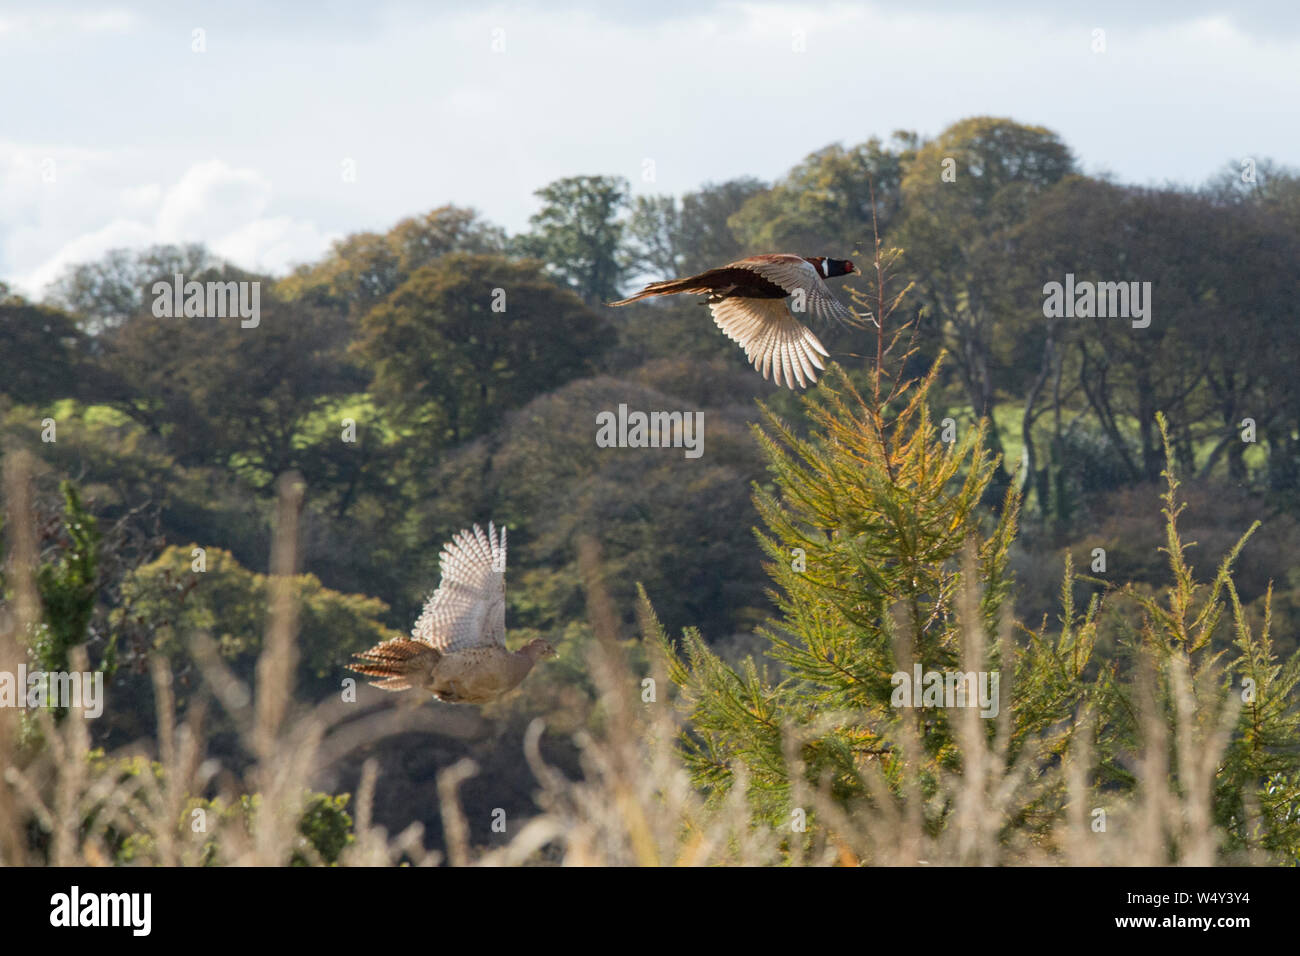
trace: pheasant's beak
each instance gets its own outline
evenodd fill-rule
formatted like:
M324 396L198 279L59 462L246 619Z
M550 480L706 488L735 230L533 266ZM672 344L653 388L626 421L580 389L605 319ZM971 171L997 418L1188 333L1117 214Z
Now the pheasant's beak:
M853 270L854 275L862 276L862 270L858 267L855 266Z

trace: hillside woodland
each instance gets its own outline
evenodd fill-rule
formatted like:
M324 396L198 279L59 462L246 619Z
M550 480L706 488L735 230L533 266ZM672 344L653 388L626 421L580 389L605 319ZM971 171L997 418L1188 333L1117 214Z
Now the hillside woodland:
M129 864L666 863L1300 863L1300 320L1300 177L1276 163L1228 164L1197 186L1141 187L1083 174L1068 145L1047 128L975 116L928 138L909 132L816 150L774 183L742 178L679 196L652 195L615 176L577 175L540 188L531 227L516 236L453 204L345 240L286 275L252 275L194 245L120 251L71 267L36 300L0 286L0 443L4 496L0 671L103 671L104 710L0 707L0 862ZM439 550L457 531L490 520L510 531L505 620L511 649L541 637L559 650L504 700L480 708L380 693L345 668L353 653L408 633L439 578ZM832 356L817 384L801 392L765 382L692 295L606 308L651 281L690 274L762 251L853 258L863 274L831 281L861 325L818 331ZM703 414L703 450L598 447L597 415L627 409ZM156 315L154 282L260 282L260 321ZM998 674L998 708L898 706L894 673L924 669ZM1048 307L1049 284L1146 288L1142 314Z

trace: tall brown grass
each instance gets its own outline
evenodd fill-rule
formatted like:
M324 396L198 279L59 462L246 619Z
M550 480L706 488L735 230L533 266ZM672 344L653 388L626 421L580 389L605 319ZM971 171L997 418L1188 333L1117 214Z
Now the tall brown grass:
M534 719L525 736L523 757L537 782L537 814L511 826L506 843L485 846L486 821L467 819L459 794L461 785L479 771L471 760L446 767L437 779L446 854L428 848L418 822L392 836L371 819L379 773L373 760L365 762L355 797L353 839L339 858L341 865L768 865L1213 864L1219 840L1210 820L1211 787L1235 712L1209 720L1197 714L1187 673L1174 670L1178 707L1171 740L1153 702L1151 673L1138 682L1144 742L1133 767L1139 785L1132 797L1121 798L1097 788L1086 734L1051 767L1008 758L1009 716L1004 707L991 734L971 707L959 725L963 767L939 781L937 796L923 797L915 775L904 772L901 790L892 791L878 768L870 768L872 807L848 810L831 797L829 781L808 782L799 759L800 739L787 730L785 753L796 804L810 820L807 831L752 825L743 773L726 798L709 803L693 785L676 750L683 723L672 700L664 661L652 652L648 675L633 672L601 579L599 546L588 538L579 547L593 634L587 663L598 694L591 727L575 734L583 773L573 780L545 762L541 750L544 721ZM206 690L178 722L167 663L153 661L157 735L105 760L93 759L88 721L77 707L59 724L48 710L30 714L44 745L20 763L17 711L0 708L0 864L36 863L28 847L28 821L48 836L47 861L56 866L110 864L124 835L133 839L136 865L182 866L217 861L231 865L277 866L294 858L322 862L297 828L312 781L337 738L393 733L409 725L410 707L360 718L336 700L309 707L294 701L292 682L297 620L287 581L296 569L301 482L288 476L280 486L272 559L271 614L252 688L225 667L210 637L192 637ZM8 575L16 599L0 620L0 667L15 673L24 653L19 638L39 620L40 604L35 585L36 542L31 520L30 459L21 451L5 457L4 489L8 512ZM242 774L225 768L205 754L204 716L214 703L229 712L254 760ZM978 624L977 595L960 595L966 670L982 670L988 641ZM1055 788L1066 795L1064 814L1037 827L1008 826L1036 794ZM952 822L936 834L924 824L926 799L951 801ZM919 716L903 721L902 753L921 753ZM157 761L159 772L122 773L122 757ZM251 825L242 814L214 812L259 794ZM1170 785L1170 752L1179 760L1179 784ZM657 629L648 606L642 609L642 632ZM72 666L85 669L86 655L78 649ZM1097 809L1105 810L1106 829L1096 829ZM996 639L1010 641L1010 622Z

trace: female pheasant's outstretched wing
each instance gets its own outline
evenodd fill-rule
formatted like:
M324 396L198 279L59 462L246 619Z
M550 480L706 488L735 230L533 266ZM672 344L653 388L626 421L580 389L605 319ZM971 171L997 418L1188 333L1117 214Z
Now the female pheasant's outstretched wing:
M438 588L426 604L412 631L413 637L446 653L496 644L505 647L504 602L504 576L506 560L506 531L504 527L498 532L490 522L487 535L478 525L456 534L440 555L441 580Z

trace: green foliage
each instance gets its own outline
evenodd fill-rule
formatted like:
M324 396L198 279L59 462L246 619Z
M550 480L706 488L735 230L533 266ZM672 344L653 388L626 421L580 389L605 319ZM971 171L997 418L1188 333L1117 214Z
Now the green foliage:
M162 821L159 812L167 784L164 766L139 756L111 759L99 748L87 754L91 774L115 781L117 795L128 793L126 808L113 808L120 818L132 821L135 825L125 830L116 821L104 824L105 843L115 865L156 865L160 834L149 827ZM226 846L235 831L243 843L254 838L256 817L262 805L261 795L253 792L230 800L192 796L184 801L171 840L183 847L188 843L191 849L181 857L198 866L220 866L230 862ZM304 791L297 831L300 837L285 866L336 865L344 849L355 842L352 816L346 811L351 795ZM87 830L95 828L108 807L102 802L91 807L83 824Z
M374 392L393 413L421 424L425 439L437 447L471 438L499 421L504 412L553 387L590 370L600 353L612 342L613 332L605 319L586 308L574 294L550 282L532 262L458 253L447 256L421 269L363 319L358 347L374 372Z
M1300 651L1281 664L1271 650L1269 597L1258 637L1237 594L1231 570L1253 528L1230 549L1210 583L1197 583L1176 524L1181 504L1164 417L1158 416L1166 451L1165 537L1172 583L1161 595L1129 584L1105 602L1095 594L1080 615L1075 608L1076 579L1067 556L1059 630L1022 628L1024 640L1011 640L1007 561L1019 501L1010 493L996 522L981 517L978 501L994 467L977 428L953 447L938 441L924 404L938 369L917 385L903 408L877 408L852 390L839 370L829 371L809 409L815 433L799 439L770 414L758 434L778 489L754 495L768 533L761 534L780 618L762 632L775 675L750 658L733 668L688 628L677 650L643 599L644 629L662 648L688 724L680 742L694 779L717 803L743 775L754 821L779 827L808 786L822 786L845 807L923 800L925 829L938 835L951 823L957 805L945 780L974 773L991 756L971 743L994 732L991 720L972 736L967 709L939 706L914 719L902 713L890 676L921 662L923 671L1001 671L1010 687L995 725L1001 740L993 755L1007 781L1028 766L1034 783L1004 807L1003 840L1027 837L1050 848L1069 806L1068 780L1092 777L1093 807L1141 792L1152 811L1145 833L1175 861L1181 853L1211 853L1178 814L1200 814L1222 834L1218 853L1261 852L1276 860L1300 860ZM1097 654L1099 635L1110 627L1116 630L1119 651L1108 659ZM1001 634L986 658L976 635ZM1057 776L1050 769L1077 760L1087 765Z
M902 174L914 157L920 140L914 133L898 131L887 146L876 136L850 149L834 144L811 154L768 191L753 196L731 219L731 226L745 248L754 252L785 251L846 257L856 249L869 254L874 209L880 232L887 232L899 211Z
M303 440L304 426L329 402L364 387L364 375L345 357L351 331L347 318L337 312L305 303L281 301L266 293L260 297L261 318L256 328L242 328L239 318L161 318L148 314L135 316L107 335L101 366L110 383L101 398L119 408L164 441L179 463L225 467L261 488L269 488L277 475L294 468L304 472L310 481L322 474L321 451ZM244 273L229 271L219 275L222 280L264 281ZM338 454L337 441L326 442L326 451Z
M685 752L698 779L723 794L734 778L733 761L746 764L754 800L771 821L786 813L789 788L780 742L785 731L800 735L809 781L828 775L837 796L864 795L863 763L896 754L891 675L920 661L926 670L961 671L960 635L954 605L964 572L956 566L964 547L972 547L982 592L978 623L993 631L1007 590L1006 557L1015 530L1016 498L1010 494L999 518L986 530L978 506L995 466L983 447L984 427L972 429L955 445L944 444L930 420L926 398L937 371L898 395L893 409L874 409L833 365L806 404L815 434L802 439L769 412L756 434L776 483L775 492L755 487L755 504L769 532L760 536L781 618L760 632L769 643L768 654L779 666L779 678L767 678L751 660L735 672L695 636L685 638L686 660L674 657L673 674L687 700L692 728ZM927 722L926 759L935 767L956 761L950 717L941 712ZM911 653L901 656L895 640L901 630L911 636Z
M60 486L63 504L60 520L52 528L54 540L35 569L34 581L41 606L40 617L26 635L27 649L33 671L67 673L72 670L72 650L86 644L90 635L102 584L103 538L96 519L82 502L80 493L72 482L64 481ZM110 680L118 666L117 640L111 636L100 650L97 661L87 661L92 671L101 672ZM25 747L39 748L42 736L32 714L24 714L20 736ZM7 606L13 596L0 566L0 619L13 620ZM69 711L66 707L56 706L47 676L43 690L56 721L62 721ZM0 531L5 526L0 515Z
M353 818L345 811L351 794L332 795L323 793L310 793L299 826L299 831L322 862L329 864L337 863L344 849L356 839L351 830ZM295 852L291 865L309 865L309 860L302 852Z
M40 668L45 671L67 671L69 667L69 650L85 642L97 599L99 552L101 537L96 519L86 510L74 485L66 481L60 486L64 497L63 534L65 541L54 560L44 563L38 568L36 579L43 607L43 619L32 643L32 651ZM112 649L110 645L99 668L112 673Z
M300 839L286 864L292 866L335 865L345 848L356 841L352 830L353 820L346 810L351 794L334 795L308 791L303 794L303 809L297 828ZM217 835L204 841L200 850L200 860L202 866L219 866L228 862L223 851L220 834L231 827L239 827L249 839L255 834L255 822L262 805L261 794L243 794L235 802L227 803L219 798L208 800L191 800L182 819L182 829L198 810L206 817L207 830Z
M1260 523L1253 524L1223 558L1214 577L1207 583L1197 582L1176 522L1184 508L1173 464L1168 425L1163 415L1156 415L1167 461L1163 512L1166 519L1166 553L1174 583L1161 598L1131 587L1125 589L1141 610L1140 626L1124 641L1124 654L1135 663L1143 655L1154 663L1158 707L1171 728L1189 733L1179 722L1195 722L1205 739L1226 736L1226 752L1213 773L1213 822L1226 836L1223 850L1260 849L1295 865L1300 863L1300 733L1300 650L1283 663L1274 655L1271 638L1271 586L1264 600L1264 619L1258 634L1248 619L1233 578L1234 564ZM1130 736L1142 729L1126 718L1140 710L1138 680L1129 679L1118 690L1120 705L1114 716ZM1179 739L1173 769L1176 779L1185 787L1199 755L1189 739Z
M246 679L252 675L265 631L268 602L268 577L242 567L229 552L216 548L205 548L205 571L195 571L194 547L169 547L155 560L132 571L122 586L122 604L111 616L114 627L151 635L153 649L176 661L186 658L186 640L197 632L209 633L235 672ZM343 667L354 652L400 635L380 623L388 607L380 599L332 591L310 573L292 578L292 593L300 608L299 661L300 690L315 697L337 687Z
M503 230L481 219L475 211L450 205L437 208L424 215L405 218L386 233L356 233L336 242L322 262L302 266L276 285L276 293L287 299L310 302L320 305L341 305L358 317L397 289L417 270L450 253L500 254L506 242Z
M730 227L729 220L754 197L764 192L764 185L751 177L718 184L709 184L682 197L680 202L673 196L637 196L628 223L630 268L664 279L697 273L740 258L745 250Z
M610 176L576 176L558 180L536 191L543 204L542 209L530 218L531 232L519 240L520 251L542 261L586 302L593 305L618 298L624 267L620 254L625 224L619 215L629 202L629 186L624 178Z
M144 311L155 281L172 282L176 274L183 274L187 280L200 279L202 274L221 267L222 263L201 245L192 243L181 245L155 245L142 250L113 249L94 261L69 266L50 286L47 296L50 301L78 316L89 331L96 332L115 326Z
M1020 363L1009 363L1002 357L1023 338L1023 322L1005 330L1024 309L1024 296L1008 295L1006 273L1011 268L1006 233L1027 215L1037 197L1074 169L1069 150L1051 130L993 117L976 117L957 122L917 151L901 180L902 214L890 242L907 250L907 267L916 283L915 298L926 317L922 328L930 339L949 351L975 417L992 416L997 386L1016 368L1036 368L1035 355ZM999 430L991 427L988 438L994 454L1004 453ZM993 487L1004 488L1010 475L1003 469Z
M78 329L72 316L57 309L0 296L0 393L18 402L38 404L79 393L81 377L85 370L85 335Z

